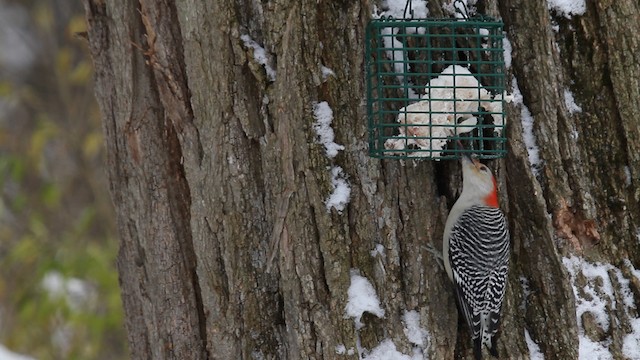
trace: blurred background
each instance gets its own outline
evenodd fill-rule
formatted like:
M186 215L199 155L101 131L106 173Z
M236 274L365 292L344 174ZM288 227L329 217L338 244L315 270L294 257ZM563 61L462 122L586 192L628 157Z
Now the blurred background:
M75 0L0 0L0 355L0 359L127 359L123 317L115 261L118 246L113 213L103 161L104 155L99 111L94 98L92 79L92 65L82 33L86 30L82 2Z

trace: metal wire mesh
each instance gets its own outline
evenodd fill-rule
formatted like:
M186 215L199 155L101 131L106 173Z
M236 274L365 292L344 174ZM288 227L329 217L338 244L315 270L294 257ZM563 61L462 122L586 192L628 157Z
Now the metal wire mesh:
M503 157L506 153L504 131L506 118L504 101L505 79L503 45L503 24L488 18L456 19L429 19L417 20L382 18L369 21L366 34L366 69L367 103L370 155L379 158L393 158L424 157L436 159L458 159L463 152L471 152L484 159ZM466 148L460 148L456 140L462 140Z

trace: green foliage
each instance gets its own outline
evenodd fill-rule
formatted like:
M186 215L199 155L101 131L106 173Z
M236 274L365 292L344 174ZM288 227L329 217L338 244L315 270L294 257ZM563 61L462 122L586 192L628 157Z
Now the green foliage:
M9 112L0 114L0 342L13 350L41 359L121 359L127 356L122 309L115 260L118 250L113 213L103 169L103 147L99 116L92 89L92 66L83 42L74 35L86 29L80 2L70 1L65 5L71 12L52 10L64 1L35 0L27 4L34 31L41 43L36 62L22 79L0 80L0 102L15 104ZM57 290L47 289L46 281L54 279L58 284Z

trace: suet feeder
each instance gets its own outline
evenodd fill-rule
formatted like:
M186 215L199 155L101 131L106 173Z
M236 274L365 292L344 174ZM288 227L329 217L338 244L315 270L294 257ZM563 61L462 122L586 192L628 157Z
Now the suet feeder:
M457 159L465 152L471 152L481 159L493 159L505 156L505 77L503 43L503 23L487 17L455 19L399 19L385 17L371 20L366 28L366 74L369 151L372 157L402 159L419 157L435 159ZM464 149L459 146L457 139L466 144Z

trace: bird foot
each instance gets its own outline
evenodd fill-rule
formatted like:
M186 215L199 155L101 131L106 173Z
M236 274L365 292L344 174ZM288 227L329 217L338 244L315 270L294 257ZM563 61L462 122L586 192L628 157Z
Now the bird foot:
M430 253L436 258L436 262L440 270L444 270L443 257L442 253L432 245L431 244L427 244L427 245L422 246L422 248Z

